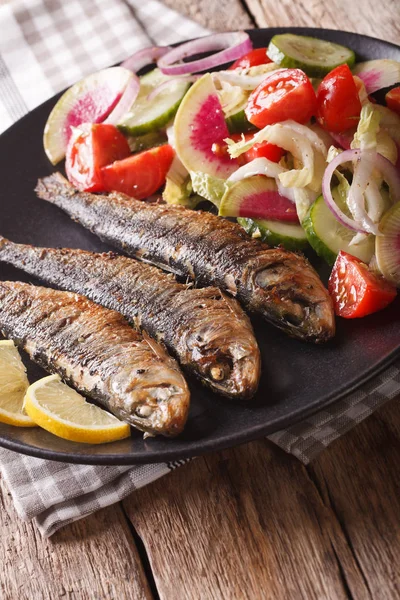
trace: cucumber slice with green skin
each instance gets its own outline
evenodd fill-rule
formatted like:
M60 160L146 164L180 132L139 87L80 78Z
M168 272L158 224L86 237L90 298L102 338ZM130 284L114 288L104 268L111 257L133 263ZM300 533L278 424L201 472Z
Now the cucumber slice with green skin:
M351 240L354 238L355 233L339 223L330 210L321 195L316 200L311 207L305 219L302 224L309 242L312 247L318 255L324 259L329 265L333 265L340 250L342 250L358 258L368 264L373 256L375 248L375 237L370 235L362 242L356 245L350 245ZM335 198L335 189L333 192Z
M245 230L250 235L254 238L257 238L271 246L284 246L287 250L296 251L304 250L308 245L308 241L304 230L300 225L292 223L285 223L276 221L256 219L256 220L240 217L236 220Z
M248 120L245 114L244 108L237 112L231 115L225 119L226 123L231 134L238 133L245 133L256 129Z
M184 96L189 88L190 84L165 75L158 69L157 68L140 78L140 91L134 103L131 108L122 119L118 126L124 133L135 136L141 136L159 129L163 127L170 121L177 111L180 104ZM172 79L176 79L151 100L147 99L149 94L157 87L164 82Z
M268 47L267 54L270 59L282 67L302 69L306 74L312 77L322 77L338 66L345 63L352 67L355 62L355 55L353 51L346 47L332 42L311 37L303 36L292 34L283 34L279 35L275 35L271 40Z
M380 271L386 279L398 287L400 287L400 202L398 202L386 213L379 224L379 228L382 234L376 238L376 258L378 267Z

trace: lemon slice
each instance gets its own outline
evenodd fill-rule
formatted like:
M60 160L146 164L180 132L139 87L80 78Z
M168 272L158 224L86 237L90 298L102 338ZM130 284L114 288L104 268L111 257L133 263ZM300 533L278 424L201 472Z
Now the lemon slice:
M76 442L98 444L119 440L130 436L130 427L99 407L89 403L77 392L62 382L58 375L53 375L41 379L30 386L26 391L24 407L27 413L37 425L59 437Z
M37 424L33 420L23 412L23 404L24 396L29 385L25 369L18 351L13 342L9 340L0 340L0 422L21 427L33 427Z

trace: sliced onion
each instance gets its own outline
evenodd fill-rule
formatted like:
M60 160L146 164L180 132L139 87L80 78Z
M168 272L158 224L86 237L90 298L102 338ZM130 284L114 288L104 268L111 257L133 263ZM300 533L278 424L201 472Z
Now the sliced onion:
M141 69L146 66L154 63L171 50L171 46L151 46L153 47L148 47L136 52L130 57L120 64L121 66L130 70L136 73Z
M339 222L350 229L359 233L371 233L370 229L358 220L352 220L344 214L336 204L331 193L331 180L335 170L342 164L356 160L360 161L361 157L365 158L362 172L356 170L359 165L356 165L354 172L353 182L350 190L353 195L353 202L360 203L364 203L364 198L362 193L360 197L357 197L357 190L365 190L368 185L368 181L374 168L378 170L389 187L391 198L394 204L400 201L400 175L395 166L386 158L380 154L375 152L368 152L367 154L359 149L347 150L337 155L329 164L325 171L322 183L322 188L324 199L328 206ZM379 236L379 228L373 223L373 233ZM367 215L371 222L369 215Z
M377 168L388 185L391 199L394 204L400 201L400 173L396 167L385 157L378 152L374 158L374 167Z
M163 82L155 88L148 94L147 99L149 101L153 100L156 97L161 93L167 89L172 85L178 82L194 82L201 77L199 75L187 75L189 76L174 77Z
M219 71L212 74L213 79L215 79L226 82L239 87L245 90L251 91L260 85L265 78L270 74L266 73L259 75L255 76L251 76L238 73L234 71Z
M182 75L211 69L225 63L236 60L252 49L252 43L247 33L243 31L236 32L218 33L203 37L196 40L185 43L173 49L161 57L158 61L157 65L165 75ZM190 57L196 54L217 51L212 56L184 63L179 63L182 59Z
M139 92L140 86L140 82L138 77L134 74L133 74L127 85L120 99L117 104L112 111L108 116L104 122L108 124L117 125L121 119L131 107L136 99Z
M344 163L359 159L361 155L361 150L357 149L347 150L339 154L330 162L325 171L322 183L322 191L325 202L338 221L343 225L351 230L361 233L368 233L361 226L344 214L334 201L331 190L331 180L336 169Z
M243 179L257 175L263 175L277 179L279 174L284 172L286 169L278 164L263 157L255 159L239 168L231 174L227 181L232 182L237 182Z
M378 224L371 219L365 208L365 193L369 185L373 168L373 161L375 152L367 151L362 151L357 159L357 162L354 168L352 185L350 187L347 200L348 207L355 221L367 232L375 235L379 234Z
M233 183L256 175L264 175L275 179L279 194L294 203L296 202L294 188L290 188L283 186L279 179L279 175L288 170L278 164L263 157L260 157L244 165L235 171L228 179L228 181Z

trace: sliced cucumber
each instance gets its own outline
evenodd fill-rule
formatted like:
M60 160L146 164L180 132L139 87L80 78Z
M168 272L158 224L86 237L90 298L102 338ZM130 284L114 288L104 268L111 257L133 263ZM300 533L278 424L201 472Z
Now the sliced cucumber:
M153 100L149 101L148 96L154 89L166 81L174 79L165 75L157 68L140 78L140 91L132 107L117 126L128 135L139 136L155 131L166 125L172 118L175 114L183 97L188 89L190 84L186 82L175 80L157 95Z
M379 269L385 278L400 288L400 202L398 202L385 214L379 225L382 235L376 237L376 258Z
M358 258L368 264L374 254L375 242L375 237L370 235L361 243L354 245L350 245L351 240L355 237L355 232L340 224L329 209L321 195L316 200L311 207L305 219L302 224L310 244L317 254L323 258L328 264L333 265L340 250L342 250ZM335 190L332 191L333 197L337 200Z
M254 125L251 124L246 117L244 109L242 109L237 112L228 116L225 120L229 129L229 133L233 134L236 133L244 133L255 129Z
M278 64L282 67L293 68L299 68L305 71L310 77L322 77L339 65L346 63L351 67L355 62L355 55L353 51L341 45L336 44L332 42L311 37L295 35L296 34L282 34L280 35L275 35L271 40L268 47L267 54L272 61Z
M245 230L251 236L267 243L271 246L277 246L281 245L287 249L293 251L306 249L308 242L304 229L299 225L292 223L285 223L276 221L256 219L256 220L240 217L236 220Z

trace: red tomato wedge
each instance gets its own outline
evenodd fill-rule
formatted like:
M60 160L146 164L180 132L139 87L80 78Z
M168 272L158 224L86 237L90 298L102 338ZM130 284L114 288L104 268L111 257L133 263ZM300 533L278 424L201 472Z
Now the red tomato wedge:
M400 86L399 86L390 90L385 96L386 103L388 107L389 108L400 116Z
M285 155L286 151L278 146L265 141L254 144L252 148L238 157L238 162L242 165L262 157L266 158L271 161L278 163L283 156ZM254 133L248 133L246 134L231 134L229 138L236 142L240 141L243 135L246 141L250 140L254 137ZM224 147L223 151L227 152L227 146Z
M307 122L316 112L316 96L310 80L304 72L299 69L279 69L266 76L260 85L251 93L245 111L248 120L254 125L260 129L267 125L290 119L303 124Z
M115 191L124 193L129 196L139 199L144 199L153 194L165 183L166 175L171 165L174 155L174 151L170 145L167 144L162 146L155 148L136 154L107 166L102 169L103 185L104 191Z
M269 63L273 61L266 55L267 49L265 46L264 48L258 48L251 51L235 61L229 68L229 70L238 69L236 68L246 69L251 67Z
M343 132L356 126L358 122L361 110L361 105L356 84L348 65L344 64L337 67L329 73L325 77L320 84L317 91L317 118L321 126L325 129L332 132Z
M261 142L253 145L253 147L247 151L245 153L246 162L250 162L255 159L263 157L273 162L278 163L283 156L285 155L286 151L278 146L267 142Z
M65 166L68 179L79 190L94 192L104 190L103 186L101 168L115 161L127 157L131 152L127 141L123 135L113 124L83 124L79 129L83 131L76 137L72 136L67 148Z
M335 312L338 316L350 319L362 317L378 311L384 308L393 301L397 293L396 288L381 276L371 271L367 265L357 258L341 251L336 260L328 284L328 288L333 301Z

